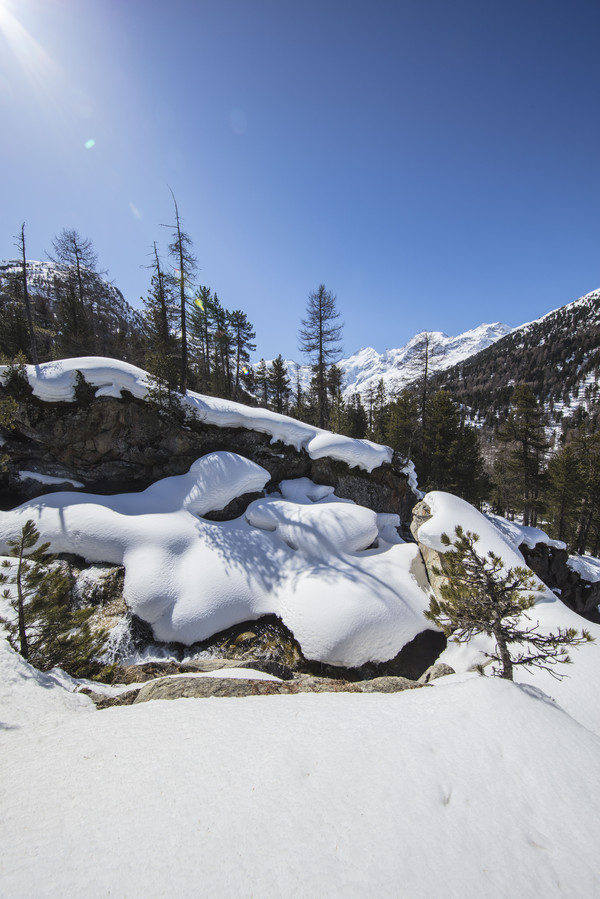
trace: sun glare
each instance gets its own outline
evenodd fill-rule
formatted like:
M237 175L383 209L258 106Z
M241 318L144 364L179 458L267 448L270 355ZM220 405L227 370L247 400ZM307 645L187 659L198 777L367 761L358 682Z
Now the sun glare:
M60 69L39 42L28 31L13 11L16 5L12 0L0 0L0 57L6 60L7 56L12 56L19 68L22 75L26 77L30 85L39 96L43 98L51 94L54 86L52 82L60 75Z

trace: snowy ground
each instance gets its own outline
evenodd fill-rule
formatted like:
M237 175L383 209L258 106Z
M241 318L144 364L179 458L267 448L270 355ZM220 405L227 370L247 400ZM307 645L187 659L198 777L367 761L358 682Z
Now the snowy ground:
M36 673L0 639L0 896L17 897L267 897L506 899L595 898L600 892L597 850L600 834L600 709L598 701L600 627L589 625L597 643L575 649L568 677L559 682L544 673L520 674L516 684L467 672L486 645L450 646L442 657L459 672L422 689L396 694L319 694L159 701L98 711L67 677ZM158 628L178 627L180 634L207 620L221 628L225 613L265 614L265 596L315 657L358 664L362 654L389 652L423 627L429 592L415 548L394 541L393 519L336 499L330 489L304 480L283 482L280 495L256 501L238 522L209 523L201 516L240 493L261 488L267 472L234 454L213 454L196 462L188 475L163 480L140 494L101 498L73 492L50 495L0 516L0 545L31 516L57 550L71 548L94 561L125 562L127 600ZM458 524L481 535L480 549L494 549L509 566L524 563L515 545L520 537L449 494L431 493L424 498L434 513L418 535L433 548ZM587 625L547 590L532 611L543 628ZM345 444L344 451L357 459L363 449ZM112 370L98 378L110 392Z
M66 692L3 647L0 651L0 741L2 750L0 895L10 897L162 897L166 895L232 897L385 897L469 899L595 897L600 887L596 853L600 834L600 740L534 689L472 675L444 679L435 687L393 695L316 694L154 702L96 712L87 698Z

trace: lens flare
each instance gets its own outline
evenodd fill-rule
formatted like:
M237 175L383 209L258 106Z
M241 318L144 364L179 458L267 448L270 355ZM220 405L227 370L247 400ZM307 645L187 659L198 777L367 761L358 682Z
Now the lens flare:
M205 309L203 301L202 301L199 297L195 299L195 305L204 313Z
M94 147L96 143L95 139L91 138L85 142L84 147L89 150L90 149Z

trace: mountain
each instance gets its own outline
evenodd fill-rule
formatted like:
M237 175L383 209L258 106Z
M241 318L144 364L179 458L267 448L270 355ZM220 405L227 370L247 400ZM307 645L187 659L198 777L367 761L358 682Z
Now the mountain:
M87 269L81 269L86 300L91 320L95 353L123 359L127 361L137 361L136 354L137 341L141 328L140 314L128 304L119 289L98 273ZM68 307L68 302L77 291L75 280L75 270L70 266L50 261L37 261L29 260L27 264L28 291L31 299L34 322L38 329L39 343L56 341L60 337L64 319L73 315L71 310L61 312L61 301ZM0 261L0 309L4 319L11 317L11 301L15 296L19 298L18 307L22 309L20 276L23 264L18 260Z
M448 389L468 411L473 420L493 425L506 416L514 384L527 383L547 412L549 424L555 428L567 424L582 413L590 414L596 410L600 396L598 380L600 372L600 288L514 330L478 353L438 374L434 380L435 387Z
M348 397L355 393L366 394L383 380L389 394L399 390L418 379L423 374L422 352L428 340L429 370L435 372L451 367L486 348L511 332L509 327L499 322L492 324L483 324L458 336L450 337L441 332L420 332L400 348L387 350L381 353L371 347L365 347L337 363L342 372L343 395ZM287 372L294 390L298 377L303 390L308 389L312 376L310 365L300 365L293 361L286 361Z

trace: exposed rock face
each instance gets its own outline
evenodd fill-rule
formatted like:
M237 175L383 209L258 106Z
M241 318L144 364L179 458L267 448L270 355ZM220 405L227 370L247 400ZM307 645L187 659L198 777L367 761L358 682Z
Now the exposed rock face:
M523 544L519 548L525 559L527 564L544 583L559 595L563 602L570 608L590 621L600 623L600 614L598 610L600 603L600 582L592 583L586 581L576 572L570 569L567 565L569 556L567 550L549 546L545 544L537 544L533 549Z
M369 473L330 459L311 460L307 453L279 443L272 444L269 436L244 428L219 428L178 412L167 412L125 393L121 399L102 397L71 403L46 403L33 397L19 398L13 429L3 431L4 451L9 458L7 471L0 476L0 504L8 508L54 489L71 489L67 483L50 485L34 480L19 478L18 471L31 471L82 483L86 491L103 494L142 490L161 478L185 473L198 457L216 451L233 451L264 467L272 475L267 490L274 490L281 480L304 477L333 486L338 496L348 498L375 511L399 514L407 532L410 515L415 498L402 471L403 462L399 458ZM215 517L237 517L254 497L250 496L235 501L229 510L215 513Z
M140 689L134 700L135 704L157 699L195 698L213 696L223 697L305 693L342 692L362 693L367 692L380 692L391 693L416 688L420 685L410 680L399 677L385 677L359 682L353 682L306 676L290 682L249 679L241 679L230 677L163 678L146 684Z
M443 582L444 577L436 572L442 569L440 554L437 550L433 549L420 541L418 535L419 530L422 525L432 517L431 510L423 499L414 506L412 517L412 522L410 528L412 534L419 547L426 569L429 582L435 594L439 596L439 585Z

